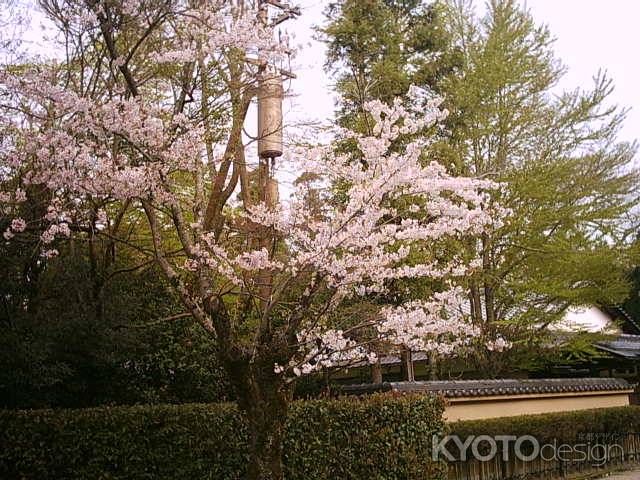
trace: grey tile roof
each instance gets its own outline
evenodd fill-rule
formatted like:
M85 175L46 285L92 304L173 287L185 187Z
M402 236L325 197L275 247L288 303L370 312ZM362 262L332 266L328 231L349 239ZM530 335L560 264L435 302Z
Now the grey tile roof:
M522 379L477 380L433 381L407 382L387 382L380 384L367 384L343 386L341 390L344 394L358 395L380 391L391 391L411 393L428 393L439 394L449 398L509 395L574 392L629 390L634 387L625 380L614 378L569 378L567 379Z
M396 355L383 355L379 357L380 359L381 366L398 365L402 363L400 356ZM412 362L429 361L429 353L422 351L416 351L412 352ZM371 365L368 361L359 361L349 365L349 368L357 368Z
M636 333L640 333L640 325L637 320L632 317L621 305L612 307L612 310L621 316L632 328Z
M629 359L640 359L640 335L620 335L612 340L606 340L597 342L595 346L599 349L617 356Z

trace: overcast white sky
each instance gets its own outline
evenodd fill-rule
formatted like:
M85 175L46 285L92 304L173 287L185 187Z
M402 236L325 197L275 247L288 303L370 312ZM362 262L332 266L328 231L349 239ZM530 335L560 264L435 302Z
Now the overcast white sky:
M556 38L555 53L569 69L559 88L572 89L578 87L589 88L592 84L592 77L601 69L606 70L614 81L615 90L612 96L612 102L631 108L620 138L631 141L640 138L640 66L638 51L640 47L640 0L520 0L532 13L536 22L547 24ZM287 0L301 7L302 15L299 19L286 22L283 27L289 29L296 37L293 43L305 45L296 59L293 69L298 76L291 84L293 96L285 104L285 123L311 119L325 121L333 117L334 109L334 97L331 86L332 81L323 70L324 56L324 44L313 40L313 26L324 22L323 11L330 0ZM478 10L483 11L484 0L476 0ZM246 129L251 132L256 129L250 120ZM34 18L33 28L39 23ZM38 36L39 32L27 32Z
M616 87L612 97L614 102L632 109L621 135L623 140L634 140L640 136L640 67L638 51L640 47L640 0L529 0L525 3L538 23L546 23L557 40L555 46L556 53L569 69L561 85L565 90L580 87L589 88L592 84L591 79L599 69L605 69L613 79ZM292 83L293 91L299 95L288 102L289 118L313 118L324 121L333 115L334 105L330 79L323 73L324 49L322 45L312 40L312 26L323 21L322 11L328 0L300 0L294 3L302 7L302 15L298 20L286 22L286 27L294 31L298 43L312 42L312 46L306 46L298 58L296 72L299 78ZM476 3L480 7L485 3L480 0Z

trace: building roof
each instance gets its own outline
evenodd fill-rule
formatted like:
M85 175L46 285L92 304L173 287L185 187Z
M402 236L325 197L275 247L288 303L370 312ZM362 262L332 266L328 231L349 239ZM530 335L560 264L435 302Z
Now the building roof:
M620 357L628 359L640 359L640 335L620 335L612 340L604 340L595 343L596 348Z
M629 314L622 306L618 305L610 308L622 318L624 323L623 326L623 330L627 331L631 331L636 334L640 334L640 323Z
M448 398L535 394L548 393L631 390L634 386L623 379L611 378L569 378L567 379L516 379L482 380L425 381L415 382L387 382L380 384L367 384L343 386L341 390L344 394L357 395L385 391L392 391L410 393L425 393L438 394Z
M390 354L388 355L383 355L379 356L380 363L382 366L397 365L401 364L403 359L398 355ZM424 351L414 351L411 355L412 361L414 362L429 361L429 353ZM349 365L349 368L357 368L365 366L370 366L370 362L366 360L362 360Z

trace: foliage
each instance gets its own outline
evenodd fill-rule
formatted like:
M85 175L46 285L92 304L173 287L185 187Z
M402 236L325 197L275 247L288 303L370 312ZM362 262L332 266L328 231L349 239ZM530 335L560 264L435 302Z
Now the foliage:
M75 479L98 478L125 479L239 479L244 477L247 460L248 429L243 414L232 404L191 404L178 406L105 407L81 410L0 411L0 476L5 479ZM373 478L401 479L414 478L444 479L445 466L431 461L431 435L443 432L443 401L430 397L396 397L375 395L371 397L292 402L286 424L284 465L287 479L323 480L330 478L366 479Z
M215 343L187 318L158 321L179 311L179 302L152 263L138 268L138 260L117 249L112 249L109 254L118 258L107 271L110 278L99 287L100 295L95 297L97 272L91 268L91 260L81 241L72 248L61 248L61 258L42 263L32 257L34 246L27 243L0 243L0 267L6 274L0 280L3 307L0 314L0 405L5 408L86 407L102 404L127 404L144 402L218 401L231 398L231 389L215 359Z
M628 297L623 304L623 307L626 313L636 320L640 320L640 267L636 266L629 275L632 287ZM635 246L636 250L640 248L640 241L636 241Z
M460 62L459 53L451 48L449 32L443 27L441 6L436 2L427 4L417 0L404 1L390 0L340 0L330 2L325 11L326 24L318 29L328 48L326 66L337 78L336 88L340 93L338 119L340 124L364 133L370 133L372 125L364 109L365 103L374 99L389 102L397 97L406 95L411 85L436 87L444 76L452 72Z
M625 298L629 287L625 274L634 261L634 252L628 241L635 227L629 214L638 204L638 172L632 165L636 146L616 140L626 112L610 104L611 82L603 73L595 77L593 88L552 95L565 70L553 54L553 40L547 27L536 26L530 14L512 0L489 1L486 17L480 20L473 15L472 2L449 2L448 25L464 57L463 75L447 78L443 90L449 99L454 128L441 152L453 170L477 176L488 176L507 185L499 201L513 212L510 223L484 235L481 242L470 248L482 258L483 268L468 281L472 318L486 329L504 331L519 347L530 344L535 336L546 335L546 327L558 322L569 305L614 304ZM477 360L486 374L496 373L512 360L488 355Z
M551 442L556 439L560 442L573 442L582 435L593 434L610 434L615 435L629 433L637 433L640 426L640 406L626 406L596 409L499 418L481 420L459 421L448 425L449 434L459 436L464 439L469 436L487 435L491 436L502 435L513 435L517 436L530 435L534 437L541 443Z
M552 331L546 335L540 334L532 338L526 348L520 347L510 353L509 360L517 364L519 368L523 369L529 372L534 372L538 376L542 375L549 376L548 372L558 367L584 367L588 364L595 364L600 360L611 357L611 355L597 348L596 344L608 338L606 334L583 331L574 332Z
M455 74L462 64L461 52L453 46L451 33L446 29L443 5L439 2L380 0L357 1L353 0L341 0L329 3L325 11L325 23L317 28L320 37L327 45L327 57L325 69L336 77L336 89L339 93L337 119L338 124L365 135L372 135L376 121L368 112L367 105L371 101L416 103L411 97L412 86L422 86L420 103L433 97L432 90L437 91L448 76ZM406 277L387 280L386 294L353 299L351 303L341 306L341 315L346 318L353 318L355 323L370 318L377 305L388 303L398 305L412 301L419 302L432 297L446 286L451 278ZM465 262L473 259L456 257L456 242L450 239L421 251L412 252L404 261L408 264L427 261L436 258ZM362 161L361 154L355 143L348 138L340 137L339 148L348 154L354 162ZM379 354L395 350L373 335L365 335L375 346L374 350ZM399 214L396 223L410 220L404 199L395 199ZM413 137L406 134L394 140L390 149L400 151ZM437 127L428 126L429 132L420 131L436 139L442 125L449 123L446 117ZM428 164L434 157L433 152L424 149L421 153L421 163ZM343 199L341 185L337 185L332 200L340 203ZM455 348L455 355L464 356L471 345L467 344L464 348ZM476 337L479 348L485 348L490 339ZM443 352L431 352L431 357L442 357ZM403 348L420 348L406 343ZM420 205L420 209L429 210L428 206ZM458 309L449 305L449 311Z
M425 157L434 158L457 174L494 179L506 187L492 192L492 197L513 213L502 227L483 233L481 240L457 246L472 258L480 256L482 266L462 282L469 299L467 312L484 333L505 335L515 346L507 354L478 349L473 361L484 375L493 376L516 365L526 369L548 341L549 327L561 319L568 306L591 304L616 304L626 297L629 286L626 273L638 258L637 249L630 248L630 239L637 228L637 218L631 214L638 204L638 171L631 165L637 147L617 140L617 134L627 112L611 104L612 81L599 73L591 89L558 92L557 85L566 70L553 54L553 39L547 27L536 25L529 13L514 0L495 0L488 2L485 17L477 17L473 0L435 2L432 28L441 41L421 44L414 55L404 56L402 68L368 68L372 65L384 64L398 45L413 45L412 16L393 6L396 2L367 2L372 13L364 12L359 2L343 1L327 12L328 26L323 28L330 51L329 64L337 73L342 118L360 117L360 129L364 121L351 84L371 86L359 90L359 104L391 93L398 82L398 72L419 72L430 58L437 71L440 60L455 59L450 69L441 69L437 81L425 80L419 86L431 88L444 97L449 114L439 141ZM418 296L429 292L427 280L401 282L399 296ZM585 351L580 344L568 347L569 351ZM378 41L390 43L386 51ZM394 25L410 26L396 31Z

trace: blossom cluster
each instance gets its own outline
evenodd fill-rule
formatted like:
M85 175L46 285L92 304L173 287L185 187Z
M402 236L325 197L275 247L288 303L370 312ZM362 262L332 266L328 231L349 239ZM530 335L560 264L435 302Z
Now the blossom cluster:
M462 309L463 293L460 288L453 288L439 293L435 293L430 301L413 301L397 307L385 307L382 311L383 320L377 325L377 329L385 339L393 344L402 346L413 351L433 351L440 355L451 355L456 349L468 344L481 333L476 326L472 325Z
M490 351L502 352L512 347L512 343L501 336L497 336L495 339L491 339L486 342L486 348Z
M500 225L503 220L495 214L505 212L490 202L489 192L501 187L490 181L449 176L444 167L423 157L426 141L418 136L400 152L393 151L392 144L403 135L415 135L447 114L439 109L439 99L430 99L420 117L416 117L398 100L391 107L378 102L370 102L366 107L376 121L371 137L343 131L344 136L357 140L363 161L337 154L329 146L300 150L293 157L296 164L328 189L336 185L346 185L343 204L333 209L325 209L322 219L304 203L304 189L283 209L256 208L248 214L251 221L270 226L286 239L291 252L283 272L294 276L301 272L315 272L333 293L334 307L344 298L384 293L391 280L411 278L444 279L463 276L479 265L479 258L466 262L454 255L445 259L433 258L430 252L444 238L473 236ZM435 294L427 300L410 302L396 307L383 307L375 325L380 341L405 349L433 352L440 356L453 355L471 347L481 333L464 312L464 296L461 288L452 288ZM314 323L312 330L318 346L303 351L290 363L302 374L332 365L343 365L367 357L370 351L351 338L346 338L329 323L323 337L321 327ZM503 338L487 339L486 348L496 352L511 347ZM336 359L328 352L340 352Z
M364 358L370 363L375 363L377 356L374 352L369 351L355 340L346 336L342 330L330 329L324 329L317 327L312 329L300 331L297 335L300 350L298 355L292 359L287 367L276 364L273 369L277 373L283 373L289 370L296 376L305 375L328 368L338 366L348 366Z
M287 43L275 39L272 27L268 25L260 11L248 3L241 8L232 7L231 2L223 0L206 0L198 3L179 14L181 20L180 27L176 29L175 35L163 51L157 52L154 56L154 60L161 63L183 63L234 50L242 51L246 55L250 55L258 62L264 64L273 64L294 53Z

